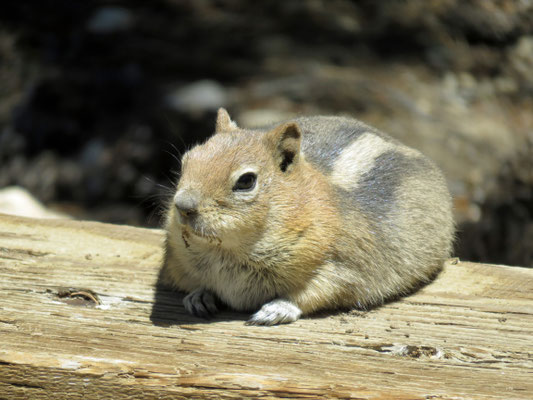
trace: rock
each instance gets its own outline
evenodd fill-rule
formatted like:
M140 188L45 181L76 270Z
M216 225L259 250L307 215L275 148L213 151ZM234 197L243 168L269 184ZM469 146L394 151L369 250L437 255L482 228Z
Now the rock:
M37 200L25 189L21 187L12 186L0 190L0 213L37 218L70 218L67 215L49 210L41 203Z
M165 102L168 106L178 111L189 113L199 113L216 110L220 107L226 107L229 101L229 95L223 86L217 82L212 80L200 80L182 87L166 97Z
M296 116L294 113L286 112L280 110L270 109L259 109L255 110L247 110L239 114L236 119L240 126L252 128L265 126L274 123L289 119Z
M120 31L124 31L130 29L133 25L134 19L132 14L127 8L112 6L106 6L108 7L103 7L97 10L87 22L87 28L90 32L98 34L108 34Z
M531 90L533 90L533 36L523 36L511 50L509 53L510 64L513 71L518 76L520 81Z

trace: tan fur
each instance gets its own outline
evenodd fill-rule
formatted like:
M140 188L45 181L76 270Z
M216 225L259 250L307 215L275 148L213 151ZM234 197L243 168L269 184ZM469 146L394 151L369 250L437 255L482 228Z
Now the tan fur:
M202 289L209 291L236 310L256 310L272 300L282 299L297 306L304 315L323 309L367 308L408 292L433 277L450 254L454 228L451 212L451 201L445 182L437 168L418 152L355 120L333 117L300 118L272 128L253 130L239 129L222 108L217 119L217 132L207 142L192 149L183 157L182 174L176 190L198 200L194 219L185 221L172 202L166 215L167 245L164 273L169 283L186 292ZM241 193L232 189L235 181L245 172L257 173L257 184L253 191Z

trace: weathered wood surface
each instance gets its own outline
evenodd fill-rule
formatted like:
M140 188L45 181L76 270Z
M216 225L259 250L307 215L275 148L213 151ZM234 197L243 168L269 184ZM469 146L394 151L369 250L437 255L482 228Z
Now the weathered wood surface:
M449 264L435 282L414 295L369 312L356 312L305 319L286 326L268 327L245 326L243 322L248 315L225 312L212 321L202 321L187 315L181 305L181 295L154 289L161 257L162 231L67 220L36 220L0 215L0 399L183 398L266 398L447 399L533 399L533 270L467 263Z

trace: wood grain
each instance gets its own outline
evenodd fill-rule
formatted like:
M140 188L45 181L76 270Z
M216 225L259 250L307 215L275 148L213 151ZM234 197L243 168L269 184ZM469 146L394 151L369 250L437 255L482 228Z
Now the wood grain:
M38 220L0 215L0 399L130 399L233 398L459 399L533 399L533 269L468 263L448 263L436 281L414 295L372 311L322 315L277 327L244 326L247 315L226 311L211 321L202 321L186 314L181 303L182 295L165 291L156 285L162 255L163 231L68 220Z

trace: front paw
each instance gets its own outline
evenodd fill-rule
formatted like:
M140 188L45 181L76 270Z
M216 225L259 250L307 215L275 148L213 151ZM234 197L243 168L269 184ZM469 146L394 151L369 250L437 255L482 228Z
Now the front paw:
M198 317L204 318L208 318L214 316L218 311L215 295L211 292L205 289L197 289L185 296L183 300L183 304L185 308L189 313Z
M247 321L247 325L270 325L290 323L296 321L301 316L302 312L295 304L287 300L277 299L263 305L260 310L253 314L251 318Z

